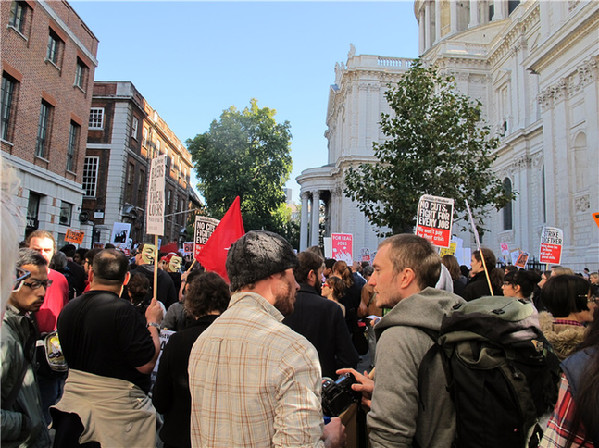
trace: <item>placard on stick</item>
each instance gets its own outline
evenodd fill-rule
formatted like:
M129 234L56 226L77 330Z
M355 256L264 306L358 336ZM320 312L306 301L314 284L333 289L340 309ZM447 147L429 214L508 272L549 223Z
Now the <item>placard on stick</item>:
M539 262L546 264L560 264L563 241L563 232L561 229L552 227L544 227L541 237Z
M213 218L202 216L196 216L194 226L194 239L193 246L194 258L196 258L201 252L203 248L215 229L219 225L220 220Z
M431 195L422 195L419 200L418 209L416 234L428 240L435 246L447 248L450 247L454 205L454 199L445 198Z
M67 231L65 237L65 242L76 244L81 244L83 240L84 236L84 232L71 229L67 229Z
M332 258L339 261L345 261L349 266L353 266L353 234L337 233L331 233L332 253Z
M165 192L166 162L166 155L154 157L151 162L146 212L146 230L147 234L158 235L164 235L164 229Z

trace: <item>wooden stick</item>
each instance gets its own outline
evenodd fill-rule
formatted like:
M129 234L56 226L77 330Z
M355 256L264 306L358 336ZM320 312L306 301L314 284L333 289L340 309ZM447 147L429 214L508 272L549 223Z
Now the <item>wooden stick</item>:
M153 287L153 299L156 300L157 298L157 280L158 262L159 264L158 255L159 254L158 247L158 235L155 235L155 255L154 253L155 265Z

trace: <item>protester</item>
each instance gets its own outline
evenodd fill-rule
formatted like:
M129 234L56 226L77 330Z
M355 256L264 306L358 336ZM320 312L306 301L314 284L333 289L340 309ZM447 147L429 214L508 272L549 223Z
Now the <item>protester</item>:
M56 431L55 446L79 446L79 443L95 442L104 447L121 446L155 446L156 411L147 395L150 389L150 374L154 368L160 347L158 323L162 317L162 309L154 299L142 317L127 300L119 297L130 278L128 259L119 251L114 249L106 249L94 256L90 291L70 302L63 310L58 321L58 333L63 353L69 366L69 372L62 398L52 409Z
M599 308L595 308L593 323L584 340L578 348L576 353L566 359L561 365L563 371L558 400L540 445L541 448L567 448L575 446L590 448L599 446L599 394L599 342Z
M19 282L16 289L10 293L1 331L1 340L0 355L2 404L1 417L1 434L2 446L25 447L50 447L51 442L43 412L41 398L34 371L36 334L31 314L39 309L43 303L47 286L51 283L47 275L47 260L37 252L30 249L19 249L16 266L29 273L27 278Z
M52 282L46 290L44 302L34 316L39 333L38 340L42 340L44 336L56 330L57 317L69 300L69 285L65 276L53 269L48 268L48 279ZM40 345L38 351L38 361L40 365L37 375L37 379L40 389L46 423L50 425L51 419L48 409L51 405L55 404L61 395L65 377L63 373L52 372L42 351L43 346ZM56 244L53 234L45 230L35 230L28 237L26 241L28 247L39 252L46 260L49 265L56 251Z
M452 447L454 442L455 426L455 411L450 397L445 387L445 376L440 357L434 357L422 378L422 385L418 380L419 364L434 342L423 329L439 331L443 317L457 304L465 301L454 293L433 289L440 276L441 261L435 250L427 240L412 234L400 234L385 240L380 244L373 264L374 272L369 281L377 294L377 305L386 308L392 308L375 327L378 338L376 357L376 374L373 382L368 376L358 374L354 369L341 369L338 373L352 372L359 381L351 388L364 394L363 403L371 407L368 417L370 447L405 446Z
M376 303L376 293L373 285L368 283L363 286L361 294L361 303L358 312L358 317L363 319L367 325L368 355L369 361L369 365L371 368L375 366L376 344L376 339L374 327L379 321L383 314L382 308L378 307ZM373 266L367 266L363 268L363 276L368 282L374 271Z
M182 258L181 254L177 253L170 253L165 257L166 265L164 269L168 274L173 282L176 291L179 292L181 288L181 270Z
M102 250L97 248L96 248L87 251L84 256L82 265L85 271L86 277L86 282L84 292L88 291L91 285L90 278L91 280L91 273L93 264L93 260L96 254Z
M85 285L85 272L82 266L74 261L74 258L76 254L76 246L70 243L65 245L59 250L67 256L67 267L69 271L69 275L68 279L70 288L75 290L74 297L78 296L83 293Z
M146 297L146 302L149 303L154 295L154 261L156 254L156 247L152 244L147 243L139 245L140 256L137 260L137 267L131 270L131 274L140 273L146 276L150 283L150 289ZM157 270L157 287L156 298L163 303L167 310L171 304L178 302L178 293L170 276L162 269Z
M559 266L553 266L551 270L552 272L551 276L568 275L574 275L574 271L570 268Z
M336 276L331 275L322 286L322 294L325 298L334 303L341 309L343 317L345 317L345 306L341 302L346 292L346 286L343 280Z
M468 283L460 295L467 301L473 300L483 296L494 295L502 295L502 289L504 273L503 270L495 267L496 263L495 256L491 250L486 248L482 248L472 253L471 258L471 277ZM485 273L485 265L488 273L492 289L489 286L489 281ZM484 257L484 267L481 257L481 251Z
M541 328L546 339L551 343L556 354L561 361L574 352L585 336L585 324L593 321L593 312L597 305L591 299L590 292L591 288L589 281L577 276L564 274L551 277L544 285L541 294L541 300L549 312L540 312L539 319Z
M191 437L193 446L211 447L302 446L325 446L339 447L344 445L343 426L339 418L334 418L323 428L323 418L321 410L321 374L316 350L305 338L280 322L293 312L295 293L299 288L293 276L293 269L299 263L291 245L279 235L266 231L250 231L232 244L227 257L226 267L233 294L229 308L207 329L199 336L193 347L189 362L190 389L192 398Z
M503 291L503 295L511 297L517 297L529 300L534 290L537 283L541 280L541 276L534 272L522 269L508 272L505 276L502 289Z
M462 275L457 259L454 255L444 255L442 258L442 263L448 270L451 276L453 284L453 292L459 295L463 292L468 282L468 279Z
M155 386L154 386L152 399L157 411L164 415L164 423L160 431L160 437L166 447L191 447L190 432L191 398L189 387L188 362L193 345L197 338L228 306L230 299L229 287L219 275L213 272L200 272L187 283L187 291L185 295L185 307L193 318L193 322L188 328L171 335L160 359Z
M326 280L332 273L332 269L334 265L336 262L336 260L331 258L325 258L325 266L323 272L323 276Z
M182 275L182 281L179 298L178 302L173 304L169 307L165 316L162 322L162 328L175 331L183 330L193 323L193 317L185 310L184 303L184 299L190 284L196 276L197 277L204 271L199 269L197 270L192 270L187 272Z
M359 359L343 317L339 304L332 303L321 296L321 284L320 280L324 265L324 259L316 253L305 251L298 255L298 265L294 270L294 276L300 287L296 297L293 313L283 319L283 323L306 338L317 350L323 377L336 378L335 372L339 367L349 366L356 367Z

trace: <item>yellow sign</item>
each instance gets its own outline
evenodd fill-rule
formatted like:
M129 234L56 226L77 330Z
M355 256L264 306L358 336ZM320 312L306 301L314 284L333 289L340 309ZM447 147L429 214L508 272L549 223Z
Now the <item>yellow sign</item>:
M455 242L451 242L449 247L447 248L441 248L440 252L440 256L443 257L445 255L455 255L456 249L456 244Z

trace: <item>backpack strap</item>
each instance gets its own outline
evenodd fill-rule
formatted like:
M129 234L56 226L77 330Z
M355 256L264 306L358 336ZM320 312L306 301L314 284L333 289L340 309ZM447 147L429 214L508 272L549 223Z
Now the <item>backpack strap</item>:
M451 379L452 377L448 361L443 354L443 347L438 343L439 332L428 328L416 327L420 330L428 335L433 342L433 344L423 357L418 369L418 395L421 407L425 408L422 398L421 388L423 383L424 373L431 364L433 359L437 356L441 357L446 383L446 390L450 391Z

